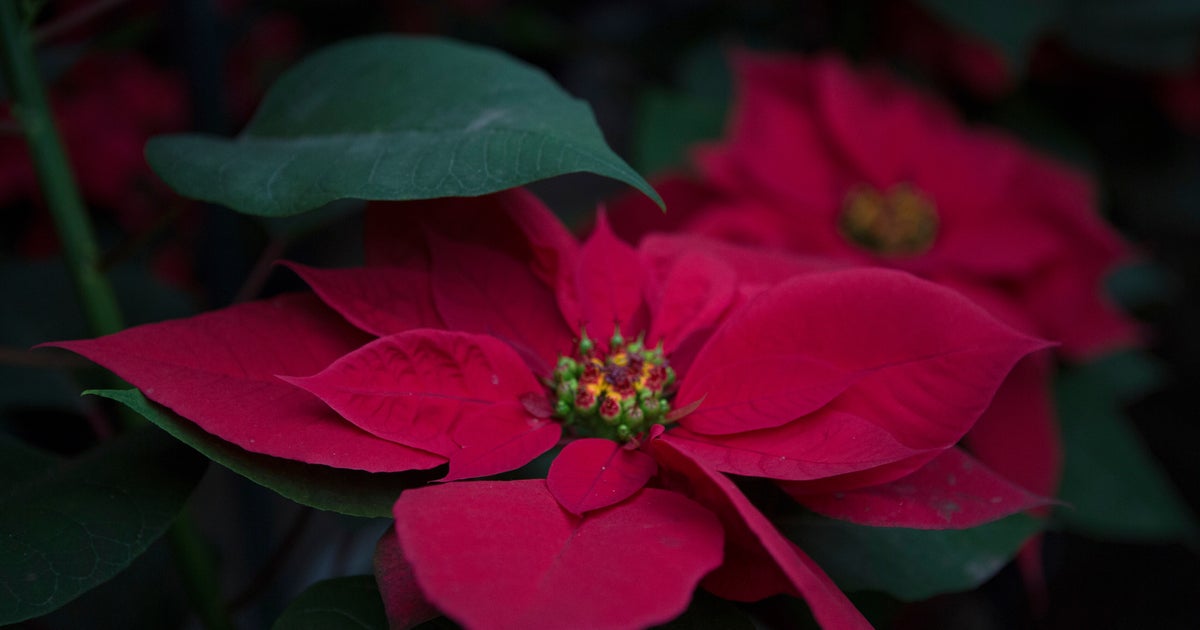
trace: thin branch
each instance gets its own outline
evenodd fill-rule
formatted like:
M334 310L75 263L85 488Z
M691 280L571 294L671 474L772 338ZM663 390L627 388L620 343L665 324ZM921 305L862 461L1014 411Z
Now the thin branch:
M273 236L264 248L250 272L234 298L234 303L242 303L255 298L260 294L272 269L273 264L283 256L288 245L288 239L283 236Z

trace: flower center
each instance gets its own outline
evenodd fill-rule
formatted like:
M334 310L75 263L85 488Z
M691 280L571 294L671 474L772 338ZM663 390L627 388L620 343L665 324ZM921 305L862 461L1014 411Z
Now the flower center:
M676 375L665 360L661 344L655 348L646 348L641 334L636 340L627 343L617 326L606 352L600 350L584 331L578 345L577 357L560 356L552 377L552 383L555 399L554 415L577 435L603 438L624 442L642 434L655 424L665 424L670 407L669 397Z
M847 193L838 222L838 230L848 240L875 253L886 256L909 256L924 253L931 247L937 234L939 222L934 204L916 188L908 184L899 184L884 193L868 185L860 185L853 188Z

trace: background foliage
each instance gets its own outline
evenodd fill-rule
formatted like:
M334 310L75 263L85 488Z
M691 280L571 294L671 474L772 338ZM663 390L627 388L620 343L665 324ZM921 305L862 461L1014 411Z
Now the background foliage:
M801 51L838 50L856 60L885 63L953 103L973 123L1001 127L1043 150L1090 170L1099 182L1104 213L1141 251L1145 261L1112 277L1111 290L1153 333L1148 348L1061 372L1057 388L1068 450L1063 499L1044 541L1047 599L1029 598L1015 568L951 574L919 559L970 558L977 568L1009 553L1030 526L1022 516L949 538L923 539L920 532L897 531L859 543L859 528L800 514L789 520L789 536L846 553L814 554L847 589L863 589L859 603L879 626L1076 627L1198 627L1200 614L1191 602L1200 585L1195 518L1200 492L1195 386L1200 377L1200 118L1200 1L1026 0L1008 3L825 1L579 2L463 0L449 2L77 1L45 2L37 16L39 66L128 323L152 321L301 287L290 274L272 272L271 262L281 257L322 267L357 261L361 203L345 201L287 218L336 198L373 196L370 190L304 189L277 196L266 181L312 179L320 166L286 166L295 147L338 125L368 125L410 135L431 116L394 119L390 101L429 82L420 72L405 89L386 93L375 81L347 87L346 99L302 124L281 123L309 85L292 74L254 119L255 108L280 73L322 46L351 36L388 33L434 33L505 51L502 68L540 86L563 86L534 121L570 159L472 179L483 167L434 173L408 197L480 192L568 173L533 186L569 222L582 222L599 201L643 181L617 155L644 176L683 163L690 146L721 136L732 93L722 51L737 47ZM79 399L81 389L117 387L69 356L27 349L35 343L89 334L60 262L61 250L8 107L0 127L0 284L6 292L0 315L0 581L19 597L0 600L0 624L55 611L25 624L35 628L180 626L192 618L163 542L149 546L181 509L195 519L206 543L199 553L219 562L220 595L242 627L304 627L318 608L335 624L341 607L377 628L381 617L369 580L371 551L387 522L312 511L260 487L260 483L301 504L362 516L387 516L387 497L367 491L354 506L329 501L339 487L374 488L374 480L248 455L120 388ZM15 562L14 541L45 546L49 534L71 562L95 561L89 567L56 565L47 573L70 585L30 595L16 589L34 569ZM795 603L771 600L742 609L702 600L689 621L724 624L791 619ZM114 433L119 412L104 399L119 400L217 462L202 480L204 459L149 427L93 448ZM233 186L181 172L178 164L244 162L248 154L261 170L239 168ZM78 494L81 483L138 497L133 510ZM964 72L948 42L964 43L985 55L984 72ZM102 524L72 534L58 517L76 508ZM421 152L455 151L473 139L433 134ZM484 111L446 113L454 127L470 126ZM151 143L146 164L141 149L150 136L182 132Z

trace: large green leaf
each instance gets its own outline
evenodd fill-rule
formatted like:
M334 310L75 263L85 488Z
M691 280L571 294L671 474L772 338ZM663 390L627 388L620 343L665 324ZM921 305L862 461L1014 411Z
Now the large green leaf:
M60 459L54 455L31 446L14 437L0 432L0 498L22 487L20 485L34 480L59 464Z
M123 390L92 390L87 393L113 399L128 406L150 421L218 463L296 502L316 508L355 516L391 518L391 508L402 490L439 476L436 472L392 473L385 474L333 468L252 453L203 431L197 425L146 399L138 389Z
M388 630L388 623L380 594L373 576L364 575L330 579L313 584L294 600L272 626L272 630Z
M778 524L781 530L815 560L843 589L881 591L905 601L921 600L938 594L969 590L985 582L1009 561L1019 549L1040 527L1039 520L1018 514L978 527L962 530L925 530L861 526L812 514L782 518Z
M1127 352L1067 371L1056 382L1056 398L1063 434L1065 465L1060 497L1067 505L1055 512L1056 518L1072 530L1096 537L1136 541L1159 542L1195 539L1197 529L1194 519L1164 472L1121 412L1121 404L1143 394L1161 379L1160 368L1143 354Z
M182 195L223 204L247 214L287 217L341 198L405 200L455 196L477 196L568 173L589 172L626 182L662 203L651 187L607 146L588 105L568 95L541 71L497 51L438 38L394 36L358 38L319 51L285 74L270 90L249 125L236 139L190 134L153 138L146 148L147 159L159 175Z
M103 444L78 460L43 468L41 474L27 477L0 498L0 625L46 614L119 573L165 531L184 504L206 468L206 462L154 427L146 427Z

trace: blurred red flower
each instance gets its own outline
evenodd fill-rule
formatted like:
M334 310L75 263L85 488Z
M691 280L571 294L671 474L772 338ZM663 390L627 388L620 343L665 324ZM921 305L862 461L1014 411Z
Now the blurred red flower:
M670 211L657 217L639 199L620 202L612 210L614 230L633 241L654 230L672 229L859 264L901 269L957 289L1021 331L1059 342L1062 354L1077 359L1134 341L1137 329L1103 294L1104 275L1130 253L1125 243L1097 216L1091 182L1075 169L1038 155L998 132L965 128L945 106L877 69L857 71L836 57L807 58L743 53L733 59L739 90L728 138L720 144L702 147L694 155L701 177L669 176L657 182ZM966 442L989 465L1037 493L1055 493L1062 452L1048 392L1050 357L1043 353L1021 362Z

